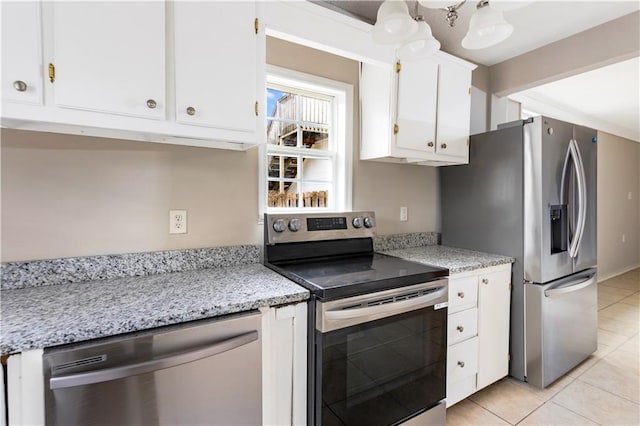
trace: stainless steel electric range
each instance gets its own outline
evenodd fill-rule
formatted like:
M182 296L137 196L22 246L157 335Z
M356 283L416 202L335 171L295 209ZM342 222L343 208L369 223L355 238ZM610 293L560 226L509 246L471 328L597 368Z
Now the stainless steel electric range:
M308 344L308 425L354 425L383 426L417 422L421 424L445 424L446 360L447 332L448 270L374 252L375 216L373 212L351 212L347 213L266 214L264 224L264 264L270 268L310 290Z

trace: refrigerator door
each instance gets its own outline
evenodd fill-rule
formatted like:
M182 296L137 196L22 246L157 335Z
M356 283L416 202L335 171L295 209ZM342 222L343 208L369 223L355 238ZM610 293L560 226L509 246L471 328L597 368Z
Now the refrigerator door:
M527 371L526 376L529 383L542 388L547 386L579 364L597 349L597 281L595 268L543 285L526 283L525 288L527 329L526 334Z
M597 213L597 134L595 130L580 126L575 126L574 131L574 138L579 158L581 163L580 165L584 187L584 194L585 198L582 203L584 210L584 220L581 229L579 229L578 242L576 249L576 255L573 260L575 273L590 268L595 267L597 263Z
M524 146L524 279L531 282L546 283L574 273L573 261L569 251L570 243L576 236L571 228L571 213L577 210L573 206L573 202L578 198L574 196L574 186L575 167L571 146L573 138L573 125L565 122L545 117L535 117L532 122L525 124L523 128ZM565 194L561 194L564 187L569 191Z

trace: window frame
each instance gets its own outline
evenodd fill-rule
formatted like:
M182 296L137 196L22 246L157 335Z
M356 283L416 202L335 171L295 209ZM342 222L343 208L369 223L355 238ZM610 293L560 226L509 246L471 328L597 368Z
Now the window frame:
M328 151L329 155L321 155L322 158L331 158L333 169L333 204L325 208L299 207L295 208L287 207L283 208L267 207L267 157L275 154L269 151L266 132L268 112L265 112L265 122L263 126L264 143L259 147L259 222L263 221L264 212L273 213L331 212L350 211L352 207L353 133L353 85L272 65L266 65L265 109L267 104L266 100L267 88L273 86L290 87L300 92L332 97L333 103L331 125L329 139L335 149ZM285 155L288 151L293 155L300 155L300 148L280 147L276 150ZM304 151L304 156L313 157L313 150Z

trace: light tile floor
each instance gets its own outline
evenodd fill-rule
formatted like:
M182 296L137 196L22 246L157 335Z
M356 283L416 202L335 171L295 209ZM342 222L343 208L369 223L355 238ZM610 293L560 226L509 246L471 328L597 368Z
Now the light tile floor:
M447 410L447 425L640 425L640 343L639 339L640 319L640 268L598 284L598 350L588 359L550 386L542 390L512 378L505 378L462 401Z

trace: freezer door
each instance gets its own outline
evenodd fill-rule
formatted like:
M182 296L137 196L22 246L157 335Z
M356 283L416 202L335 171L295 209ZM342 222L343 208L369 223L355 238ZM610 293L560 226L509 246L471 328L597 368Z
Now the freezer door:
M597 288L596 269L591 269L544 285L525 283L526 313L526 351L527 381L536 386L544 388L578 365L597 349Z
M535 117L532 122L523 126L524 143L524 281L542 283L549 282L573 273L573 262L569 250L569 242L574 236L570 226L573 196L562 197L563 180L567 188L572 188L570 181L573 174L570 144L573 138L573 125L557 120L544 117Z
M584 199L582 203L584 219L578 236L578 243L576 249L576 254L573 260L575 272L595 267L597 263L597 156L597 134L595 130L580 126L574 126L574 139L579 158L584 188Z

